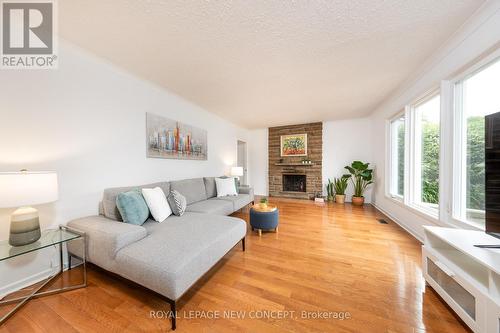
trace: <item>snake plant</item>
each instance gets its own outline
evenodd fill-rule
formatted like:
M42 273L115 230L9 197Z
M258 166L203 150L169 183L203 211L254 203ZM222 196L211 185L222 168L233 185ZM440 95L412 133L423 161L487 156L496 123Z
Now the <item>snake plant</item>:
M338 178L334 178L333 186L336 195L345 195L345 192L348 186L348 182L351 177L349 176L351 175L343 175L342 177Z

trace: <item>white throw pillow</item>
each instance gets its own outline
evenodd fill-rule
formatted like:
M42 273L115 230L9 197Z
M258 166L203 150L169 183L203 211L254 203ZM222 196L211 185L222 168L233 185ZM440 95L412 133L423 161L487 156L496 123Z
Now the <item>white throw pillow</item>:
M164 220L173 213L168 203L164 192L160 187L152 188L146 188L142 189L142 194L144 198L155 221L160 222L164 221Z
M217 191L217 197L231 196L235 196L237 195L235 182L234 178L215 178L216 185Z

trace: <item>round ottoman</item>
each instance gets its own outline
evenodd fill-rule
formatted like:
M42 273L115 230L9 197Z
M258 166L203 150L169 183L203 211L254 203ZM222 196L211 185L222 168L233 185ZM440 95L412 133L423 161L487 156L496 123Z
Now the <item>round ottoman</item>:
M259 236L261 236L263 230L273 230L278 233L279 216L279 212L276 206L272 205L269 205L263 209L259 204L255 204L250 210L250 223L252 230L257 229L259 233Z

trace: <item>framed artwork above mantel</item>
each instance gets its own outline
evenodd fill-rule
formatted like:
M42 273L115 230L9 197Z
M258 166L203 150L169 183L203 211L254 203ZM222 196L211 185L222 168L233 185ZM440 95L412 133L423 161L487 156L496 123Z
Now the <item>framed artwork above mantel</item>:
M282 135L280 138L280 156L284 157L301 156L307 156L307 133L302 134Z

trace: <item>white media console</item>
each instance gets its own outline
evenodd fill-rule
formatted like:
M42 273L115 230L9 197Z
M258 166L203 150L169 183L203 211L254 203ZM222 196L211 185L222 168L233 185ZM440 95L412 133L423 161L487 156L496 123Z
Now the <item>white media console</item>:
M459 229L438 227L425 227L425 242L422 248L423 268L423 273L426 281L447 303L475 333L500 333L500 249L484 249L475 247L474 245L500 245L500 240L488 235L483 232Z

